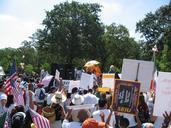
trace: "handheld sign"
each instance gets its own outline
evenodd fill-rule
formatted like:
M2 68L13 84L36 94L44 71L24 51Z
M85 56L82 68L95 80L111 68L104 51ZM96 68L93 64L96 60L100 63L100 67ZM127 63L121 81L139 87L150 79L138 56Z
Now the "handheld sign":
M55 79L59 80L60 74L60 73L56 68Z
M116 74L103 74L102 77L102 84L103 82L102 87L107 87L113 89L114 89L115 75Z
M135 114L137 109L137 107L139 96L140 88L140 84L139 82L131 81L120 80L116 80L115 83L114 96L113 101L113 105L114 111L122 112L124 113Z
M69 85L68 92L71 93L73 88L75 87L79 88L80 86L80 80L75 80L77 81L71 80Z
M141 92L146 92L150 91L150 83L153 78L154 70L154 62L150 61L135 60L129 59L123 59L122 72L122 79L124 80L128 80L137 81L141 82Z
M92 88L93 86L93 80L94 82L93 75L92 74L82 73L80 83L80 88L85 89L87 90L89 88L87 87Z
M156 94L154 106L154 110L153 114L154 116L158 116L163 117L163 114L166 110L169 114L171 110L171 73L167 72L159 72L156 83Z

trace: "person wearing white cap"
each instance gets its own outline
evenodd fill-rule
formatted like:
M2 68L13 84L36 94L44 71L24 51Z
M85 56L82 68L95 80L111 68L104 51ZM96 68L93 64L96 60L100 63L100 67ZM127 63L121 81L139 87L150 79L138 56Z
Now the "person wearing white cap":
M54 110L55 108L55 118L56 116L55 123L54 121L51 125L51 128L61 128L62 126L62 120L65 116L65 112L64 108L62 104L63 103L66 101L66 96L61 92L56 91L51 99L51 106Z
M72 102L75 106L80 105L82 105L84 102L84 97L82 95L76 94L75 94L72 100ZM79 121L78 116L78 112L81 110L72 110L71 117L72 115L72 120L75 121Z
M0 118L4 113L4 112L8 111L7 110L5 106L5 105L7 101L7 95L3 93L3 94L0 95Z

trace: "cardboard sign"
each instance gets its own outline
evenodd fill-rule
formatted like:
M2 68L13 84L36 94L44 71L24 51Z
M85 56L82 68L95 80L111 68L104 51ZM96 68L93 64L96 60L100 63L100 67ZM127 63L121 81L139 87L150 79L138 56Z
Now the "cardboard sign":
M73 88L75 87L79 88L80 86L80 80L75 80L77 81L71 80L69 85L68 92L71 93Z
M135 114L136 110L137 110L137 106L139 98L140 84L139 82L130 81L120 80L116 80L115 83L114 96L113 101L113 105L114 111L126 113Z
M131 80L135 81L136 80L140 82L141 82L141 92L148 92L150 89L150 83L153 78L154 68L154 62L149 61L133 60L129 59L125 59L123 60L122 71L122 79L125 80Z
M107 92L111 92L111 89L107 87L100 87L99 86L98 91L103 93Z
M102 77L102 87L107 87L113 89L114 89L115 75L116 74L103 74Z
M159 71L158 76L156 83L156 96L155 101L153 114L154 116L158 116L163 117L163 114L166 110L169 114L171 110L171 73L165 72L160 72Z
M59 80L60 74L60 72L56 69L55 75L55 79Z
M85 104L83 105L77 105L71 106L67 106L67 109L77 110L84 109L90 109L95 107L95 105L93 104Z
M93 75L88 74L86 73L82 73L80 83L80 88L87 90L89 85L89 88L92 88L93 87L93 83L94 79L93 80Z

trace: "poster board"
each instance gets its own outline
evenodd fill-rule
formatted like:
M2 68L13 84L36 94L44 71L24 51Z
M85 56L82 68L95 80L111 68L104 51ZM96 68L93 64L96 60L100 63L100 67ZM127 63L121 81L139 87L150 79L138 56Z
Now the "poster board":
M113 101L113 107L114 111L126 113L133 114L135 114L137 109L137 106L139 98L140 86L140 82L131 81L121 80L115 80L115 85Z
M110 92L111 92L111 89L107 87L98 87L98 91L103 93Z
M169 113L171 110L171 73L167 72L159 72L158 75L156 83L156 96L154 105L154 109L153 114L154 116L158 116L163 117L163 114L166 110Z
M70 81L72 80L62 80L62 82L64 86L64 87L67 91L69 89Z
M87 90L89 85L89 88L92 88L93 87L93 83L94 79L93 80L93 75L85 73L82 73L80 83L80 88L83 89Z
M80 85L80 80L71 80L69 85L68 92L71 93L73 88L76 87L79 89Z
M69 109L75 110L86 109L90 109L95 107L95 105L93 104L85 104L81 105L76 105L70 106L66 106L68 110Z
M102 76L102 87L107 87L113 89L114 89L115 78L115 74L103 73Z
M150 61L135 60L129 59L123 59L122 71L121 75L122 73L122 79L125 80L131 80L135 81L137 79L140 83L141 81L141 90L139 91L144 92L148 92L150 89L150 83L153 78L154 68L154 62Z

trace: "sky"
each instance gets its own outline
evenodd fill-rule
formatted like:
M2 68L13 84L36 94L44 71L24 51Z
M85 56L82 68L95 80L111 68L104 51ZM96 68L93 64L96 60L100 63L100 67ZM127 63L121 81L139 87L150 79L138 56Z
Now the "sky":
M21 46L21 42L25 40L29 40L29 38L32 34L36 32L37 29L42 28L43 28L42 23L42 22L46 15L45 11L49 11L53 9L53 6L62 2L65 2L66 0L0 0L0 48L4 48L8 47L17 48ZM103 6L101 7L102 11L103 12L99 13L101 21L106 25L109 25L113 23L120 24L124 25L129 30L130 34L130 36L136 38L134 39L138 40L140 39L140 35L139 33L135 33L136 23L137 22L143 19L147 13L151 12L155 12L160 6L168 4L170 0L74 0L81 3L98 3ZM68 0L70 2L73 0Z

